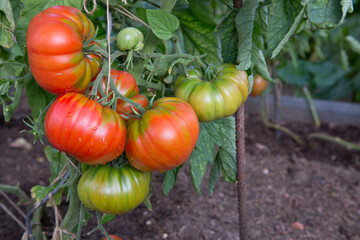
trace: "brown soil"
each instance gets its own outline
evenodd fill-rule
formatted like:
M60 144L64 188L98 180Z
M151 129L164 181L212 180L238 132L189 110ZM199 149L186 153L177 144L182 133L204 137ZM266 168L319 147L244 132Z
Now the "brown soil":
M247 213L248 239L274 239L360 240L360 152L350 151L333 144L315 141L300 147L284 134L277 140L274 131L265 129L257 116L246 116L247 201L246 205ZM150 239L184 239L233 240L238 239L238 214L236 184L218 182L212 198L207 193L207 177L202 188L203 196L198 196L191 184L187 165L179 173L177 184L167 197L162 194L162 173L153 173L152 184L153 193L151 199L153 210L149 212L143 204L130 213L118 217L112 222L104 225L108 232L120 236L125 240ZM31 143L33 139L31 135L18 132L26 127L20 120L29 110L23 109L11 123L0 122L0 184L15 184L19 182L22 189L28 194L33 185L47 185L49 176L49 165L43 154L43 146L38 142L31 149L19 148L11 148L10 144L21 136ZM23 230L0 208L0 239L16 240L21 238ZM325 125L320 131L355 142L360 142L360 129L356 127ZM282 123L303 136L315 130L310 125ZM86 233L96 226L94 217L83 230L82 239L103 239L101 232L96 232L89 236ZM49 207L46 225L53 226L53 211ZM21 219L20 215L8 204L4 197L0 196L0 203L5 205ZM67 203L63 200L62 211L66 210ZM16 202L16 197L10 195ZM44 229L51 231L50 227Z

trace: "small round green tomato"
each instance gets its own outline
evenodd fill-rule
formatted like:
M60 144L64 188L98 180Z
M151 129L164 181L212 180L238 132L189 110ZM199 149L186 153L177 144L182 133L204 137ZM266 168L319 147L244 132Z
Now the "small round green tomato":
M82 176L79 181L78 188L78 196L82 203L87 207L91 209L106 213L109 213L121 215L130 211L142 203L147 196L149 191L150 181L150 173L142 172L130 166L114 167L106 165L98 165L95 167L90 167Z
M137 51L142 49L144 45L143 44L144 39L143 35L141 31L135 28L131 27L128 27L123 29L118 33L117 38L117 43L119 50L124 51L130 50L134 50Z

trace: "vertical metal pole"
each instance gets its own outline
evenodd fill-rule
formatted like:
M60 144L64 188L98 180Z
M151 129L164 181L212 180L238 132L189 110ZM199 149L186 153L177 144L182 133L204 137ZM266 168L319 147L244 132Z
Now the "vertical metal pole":
M241 105L235 114L236 128L236 155L238 175L237 178L237 187L238 201L239 223L239 232L240 240L246 240L247 231L246 214L245 208L246 196L246 170L245 147L245 118L244 111L245 113L244 105Z

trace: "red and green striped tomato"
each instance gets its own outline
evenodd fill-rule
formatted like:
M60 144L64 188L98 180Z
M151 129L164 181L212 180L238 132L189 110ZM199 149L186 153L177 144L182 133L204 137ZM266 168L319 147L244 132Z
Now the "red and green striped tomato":
M167 97L157 100L154 104L153 109L146 111L141 119L132 120L128 122L127 131L127 135L126 154L130 164L140 170L148 172L151 171L163 171L171 169L180 165L189 157L197 141L199 133L199 123L193 108L186 101L176 98Z
M78 93L68 93L58 97L49 109L45 117L45 132L50 143L56 148L71 155L79 161L83 163L92 164L103 164L113 160L121 155L125 147L126 137L126 128L124 122L117 113L108 107L104 107L94 100L91 100L83 95Z
M93 54L88 54L84 53L84 43L90 40L95 33L95 28L92 22L82 13L76 8L65 6L55 6L47 9L36 15L31 21L27 31L26 44L31 72L39 85L48 92L58 95L70 92L76 92L83 93L87 88L92 78L97 74L100 64L100 56Z
M111 75L117 90L119 93L135 102L141 104L144 108L148 106L148 102L147 98L143 95L139 95L139 89L136 83L136 81L132 74L128 72L124 71L120 71L115 69L111 69ZM120 115L124 121L128 121L131 117L128 115L133 113L131 108L131 104L128 103L118 98L117 103L116 110ZM108 80L107 77L103 77L101 84L101 88L105 94L107 90L107 84ZM100 99L101 95L99 91L97 98ZM111 100L111 95L110 97L108 100ZM95 81L95 77L92 81ZM136 108L133 109L137 110Z
M150 173L142 172L130 166L114 167L106 165L97 165L99 166L89 168L81 177L78 186L78 197L85 206L91 209L106 213L116 214L120 215L128 212L140 205L148 195L150 184Z
M229 116L235 113L241 104L247 99L248 95L249 84L248 77L245 71L238 70L234 64L227 63L220 66L217 70L215 79L211 81L202 81L203 73L198 69L190 69L187 77L183 75L178 77L175 83L175 96L189 102L194 109L200 121L206 122Z

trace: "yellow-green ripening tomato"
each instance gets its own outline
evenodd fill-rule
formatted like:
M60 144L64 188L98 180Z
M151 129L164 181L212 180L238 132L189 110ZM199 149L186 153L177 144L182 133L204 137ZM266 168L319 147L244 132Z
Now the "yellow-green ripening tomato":
M106 165L97 165L99 166L89 168L81 177L78 186L78 194L81 201L85 206L91 209L106 213L118 214L119 215L126 213L132 210L142 203L149 193L150 179L150 173L146 173L138 170L130 166L114 167Z
M234 64L227 63L222 65L217 69L215 78L210 81L204 81L203 78L204 74L201 70L196 68L188 70L188 76L180 75L175 82L175 96L189 102L196 112L199 121L207 122L229 116L235 113L241 104L247 99L249 86L248 76L246 72L238 70Z

